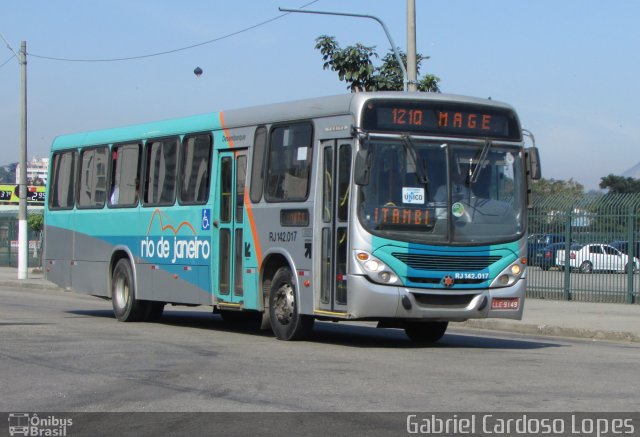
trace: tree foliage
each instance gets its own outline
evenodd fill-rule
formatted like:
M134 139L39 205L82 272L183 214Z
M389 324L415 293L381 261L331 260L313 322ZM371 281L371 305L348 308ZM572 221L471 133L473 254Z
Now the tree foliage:
M42 214L32 214L28 216L27 220L27 224L30 229L35 232L39 232L42 231L44 224L44 218Z
M353 92L368 91L402 91L404 86L404 76L392 50L381 59L382 64L374 67L373 60L379 57L375 50L375 46L365 46L361 44L341 48L334 37L324 35L317 38L315 48L321 52L324 63L323 68L337 72L340 79L348 84L347 88ZM426 75L418 82L418 91L440 92L439 85L440 78L433 75ZM419 74L420 62L429 58L417 53L416 58L417 69ZM406 54L400 51L400 57L406 66Z
M608 189L608 192L612 194L637 193L640 193L640 179L635 179L630 177L618 176L611 174L610 173L607 177L602 177L599 186L604 189Z
M532 191L534 196L538 196L545 197L553 195L558 196L576 197L584 195L584 186L570 178L568 181L542 178L542 179L533 182Z

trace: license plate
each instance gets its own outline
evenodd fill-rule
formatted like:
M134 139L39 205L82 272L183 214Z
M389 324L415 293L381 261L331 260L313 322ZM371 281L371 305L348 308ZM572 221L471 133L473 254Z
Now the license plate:
M494 310L519 310L520 299L518 298L492 298L491 309Z

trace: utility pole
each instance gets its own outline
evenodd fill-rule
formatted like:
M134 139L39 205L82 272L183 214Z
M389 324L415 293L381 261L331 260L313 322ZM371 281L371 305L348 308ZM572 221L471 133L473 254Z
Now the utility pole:
M28 267L27 202L26 203L27 195L27 74L26 41L22 41L19 53L19 63L21 67L21 114L20 145L19 164L20 168L19 191L18 241L19 245L18 252L18 279L26 279Z
M407 64L408 86L408 91L417 91L417 65L416 42L416 25L415 4L415 0L407 0Z
M27 279L28 260L27 207L27 144L27 72L26 68L27 62L26 41L22 41L19 53L16 53L0 32L0 38L5 42L6 46L15 56L21 68L21 95L20 99L21 113L20 142L19 160L20 176L18 183L19 208L18 221L18 279Z

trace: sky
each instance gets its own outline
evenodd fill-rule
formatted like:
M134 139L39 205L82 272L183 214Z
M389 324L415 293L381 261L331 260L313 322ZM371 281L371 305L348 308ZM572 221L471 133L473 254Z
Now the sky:
M0 33L16 53L22 40L27 42L28 110L28 159L46 157L53 138L63 134L250 106L349 92L334 71L323 70L321 54L313 48L319 35L335 36L342 47L358 43L375 47L382 56L391 46L380 24L370 19L304 14L283 14L277 7L297 9L313 0L186 0L182 1L152 0L6 0L0 3ZM577 181L589 189L597 189L601 178L610 174L620 175L640 162L640 108L636 102L640 97L640 25L640 3L636 0L614 0L607 2L592 0L416 0L417 51L431 58L422 62L421 72L438 75L442 92L490 98L508 103L518 111L522 125L535 134L544 178ZM20 134L20 67L11 50L0 39L0 165L18 161ZM374 15L385 23L395 44L406 51L406 0L317 0L305 9ZM196 45L191 49L133 60L117 61L113 59L139 57ZM204 71L199 78L193 72L197 66Z

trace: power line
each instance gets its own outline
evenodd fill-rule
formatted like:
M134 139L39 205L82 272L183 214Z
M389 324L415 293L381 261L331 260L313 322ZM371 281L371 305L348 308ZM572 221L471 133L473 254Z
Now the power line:
M6 60L6 61L1 64L0 63L0 68L4 67L8 62L12 60L15 56L12 55L11 57Z
M6 46L6 48L12 52L13 54L12 56L0 65L0 69L10 61L10 60L14 58L19 59L18 55L7 41L2 33L0 33L0 37L4 42Z
M27 54L32 57L48 60L66 62L114 62L136 60L166 55L182 51L188 50L220 41L257 28L275 21L284 17L290 14L290 11L272 18L234 32L206 41L180 48L153 53L135 56L114 58L94 59L80 59L57 57L34 54L30 52ZM314 0L299 7L303 9L321 0Z

